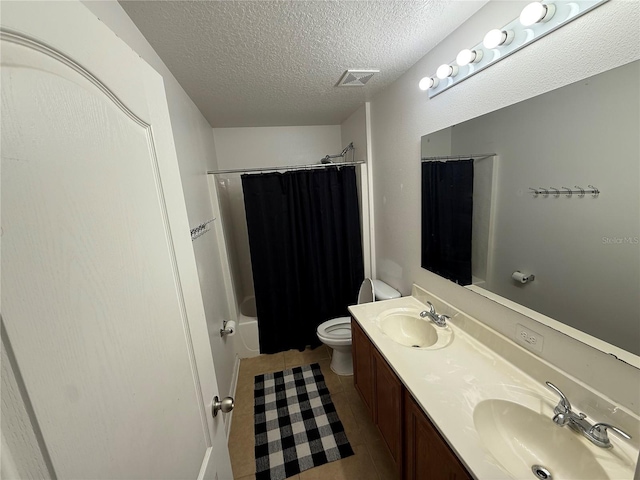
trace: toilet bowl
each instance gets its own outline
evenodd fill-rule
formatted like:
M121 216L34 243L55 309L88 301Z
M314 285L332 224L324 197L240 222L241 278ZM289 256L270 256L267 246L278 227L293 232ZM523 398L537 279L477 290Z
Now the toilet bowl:
M332 371L339 375L353 375L353 368L351 348L352 344L351 327L351 317L348 316L331 319L320 324L317 329L317 335L321 342L333 349L331 365ZM400 293L388 285L378 280L372 280L367 278L363 282L360 288L358 296L358 304L367 303L377 300L385 300L400 297Z

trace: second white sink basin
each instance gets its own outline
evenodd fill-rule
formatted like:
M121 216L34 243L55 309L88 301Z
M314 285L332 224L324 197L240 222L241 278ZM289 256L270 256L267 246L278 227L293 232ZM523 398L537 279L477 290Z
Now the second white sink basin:
M378 320L378 325L381 331L398 344L417 349L434 349L441 348L449 344L452 339L453 332L449 326L445 327L439 327L434 325L431 321L421 318L417 310L399 308L386 311L379 315Z
M626 461L618 456L619 452L593 447L582 437L567 427L559 427L552 422L551 415L544 415L519 404L504 400L493 399L480 402L475 408L473 416L476 429L486 447L495 458L515 479L538 479L551 478L555 480L571 479L590 480L603 480L633 477L633 469L627 470ZM606 471L601 464L603 460L607 465Z

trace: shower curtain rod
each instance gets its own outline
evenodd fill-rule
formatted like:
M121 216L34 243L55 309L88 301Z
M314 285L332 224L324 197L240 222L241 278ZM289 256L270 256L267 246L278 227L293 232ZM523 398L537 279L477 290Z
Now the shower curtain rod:
M230 169L224 170L208 171L207 174L217 174L240 173L271 171L299 169L313 169L331 167L337 167L363 164L366 162L362 160L361 161L341 162L321 164L315 164L297 165L274 167L262 167L239 169Z
M431 161L436 161L455 160L466 159L481 160L492 156L496 156L496 153L484 153L482 154L458 155L446 156L442 156L422 157L421 160L422 162Z

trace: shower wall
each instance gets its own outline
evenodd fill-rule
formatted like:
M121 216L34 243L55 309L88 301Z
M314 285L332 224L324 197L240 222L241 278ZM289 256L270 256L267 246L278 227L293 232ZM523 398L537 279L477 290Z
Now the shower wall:
M329 126L213 128L219 169L273 167L318 163L326 154L338 154L343 150L340 125ZM235 294L238 304L248 297L253 296L254 292L245 210L240 174L217 174L216 182L223 224ZM347 144L351 140L345 139Z
M238 305L248 297L254 295L254 291L246 219L240 174L216 175L216 182L224 228L225 241L228 246L228 254L234 290Z

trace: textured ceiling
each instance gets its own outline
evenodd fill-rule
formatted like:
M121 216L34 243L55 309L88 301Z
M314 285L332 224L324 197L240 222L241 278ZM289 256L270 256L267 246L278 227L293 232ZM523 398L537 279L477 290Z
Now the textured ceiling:
M483 5L485 1L429 0L417 1L169 1L119 1L123 7L213 127L339 124L375 93L395 80ZM381 69L363 88L334 87L345 69Z

